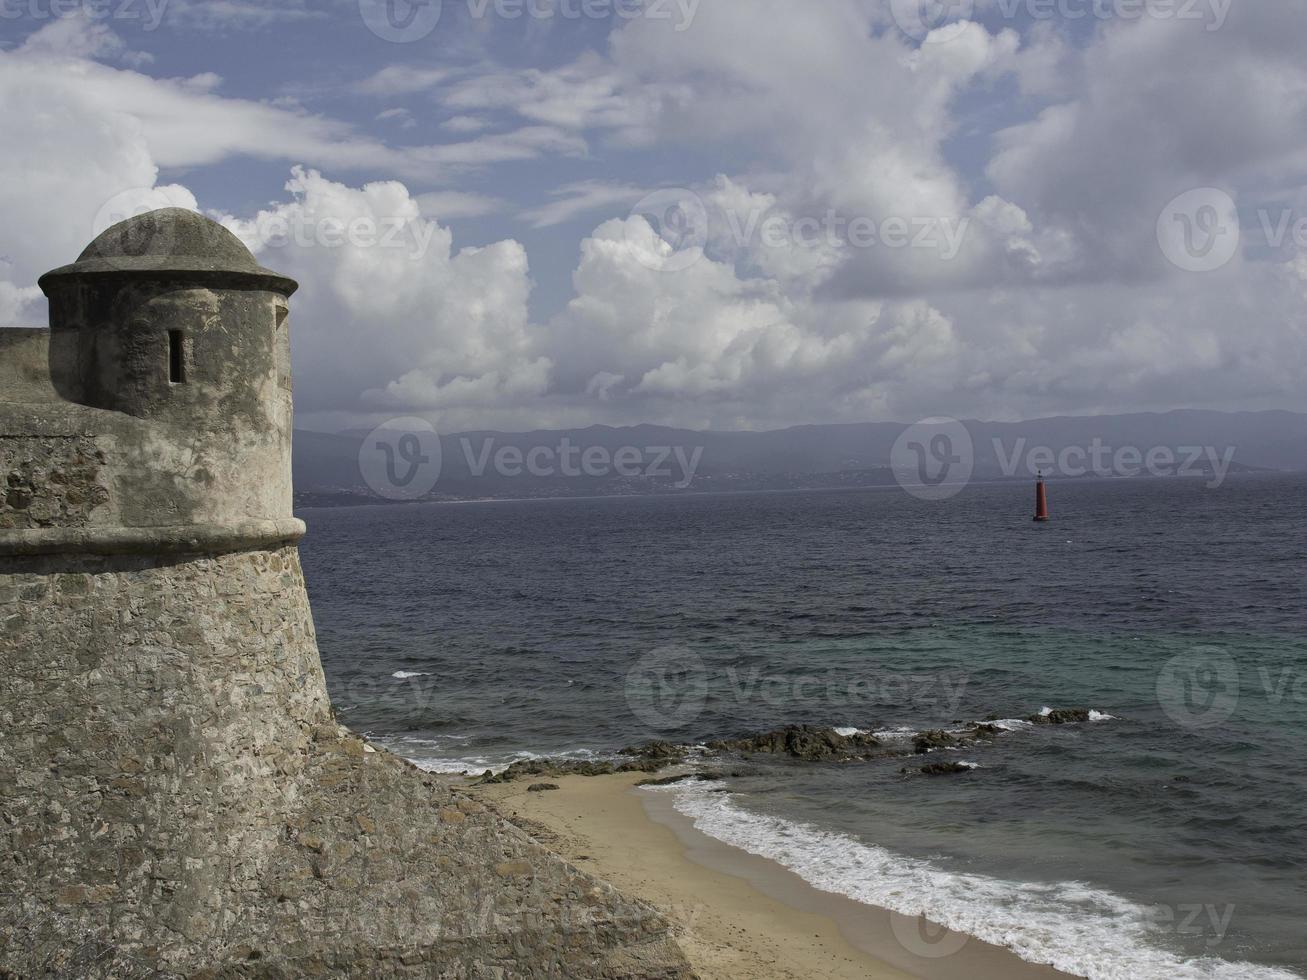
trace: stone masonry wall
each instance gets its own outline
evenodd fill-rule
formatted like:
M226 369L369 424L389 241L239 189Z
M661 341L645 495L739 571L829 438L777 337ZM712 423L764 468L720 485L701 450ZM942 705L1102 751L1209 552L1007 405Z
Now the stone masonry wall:
M266 832L277 823L277 811L291 805L315 725L332 724L296 551L286 549L166 564L148 560L42 559L11 565L16 574L0 576L0 729L0 802L3 812L0 883L22 895L46 895L67 914L95 923L113 911L116 935L199 940L224 931L228 892L253 889L275 839Z
M0 976L129 977L558 977L681 977L690 975L660 916L571 867L451 788L338 727L331 715L296 550L286 549L184 559L61 557L0 560Z
M106 457L92 437L74 436L11 436L0 439L0 529L27 529L45 527L83 527L90 523L92 512L109 501L110 493L103 474Z

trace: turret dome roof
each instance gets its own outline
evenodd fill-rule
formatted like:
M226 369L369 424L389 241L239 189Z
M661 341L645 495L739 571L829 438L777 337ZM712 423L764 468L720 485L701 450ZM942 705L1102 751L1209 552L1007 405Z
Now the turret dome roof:
M260 265L246 246L225 227L198 212L176 207L155 210L133 216L108 228L86 247L75 263L51 271L40 279L41 288L48 294L51 286L64 279L114 277L151 278L162 277L195 278L233 287L262 288L290 295L299 287L294 281Z

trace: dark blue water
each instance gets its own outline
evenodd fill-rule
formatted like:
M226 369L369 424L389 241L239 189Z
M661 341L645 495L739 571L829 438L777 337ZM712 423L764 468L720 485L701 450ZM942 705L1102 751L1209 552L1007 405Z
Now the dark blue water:
M898 759L855 766L757 765L725 795L685 803L706 826L750 827L763 854L774 831L811 842L790 855L821 885L854 894L870 871L832 867L821 855L856 843L881 863L873 878L923 891L922 910L976 932L1007 935L1004 916L972 924L961 896L984 887L988 905L1040 926L1010 940L1028 953L1097 977L1244 977L1307 974L1307 648L1302 578L1307 550L1307 477L1237 477L1210 491L1201 480L1080 481L1052 484L1054 524L1033 525L1029 486L979 486L944 504L878 491L430 505L311 511L303 556L330 687L343 721L437 770L482 769L531 754L602 753L655 737L692 741L803 722L881 732L946 727L992 715L1017 720L1049 707L1090 707L1112 719L1066 727L1016 725L996 742L949 756L980 767L957 777L902 776ZM899 898L872 891L868 899L892 906Z

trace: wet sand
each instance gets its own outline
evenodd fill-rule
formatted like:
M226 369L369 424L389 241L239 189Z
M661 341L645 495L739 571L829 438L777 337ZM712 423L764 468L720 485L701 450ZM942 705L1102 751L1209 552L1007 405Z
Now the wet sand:
M527 781L470 789L571 862L660 909L676 924L678 942L703 980L808 980L815 977L849 980L1056 980L1069 975L1022 961L1009 951L816 889L776 863L744 852L700 833L672 807L673 793L634 789L640 774L592 778L572 777L551 780L560 790L529 794Z

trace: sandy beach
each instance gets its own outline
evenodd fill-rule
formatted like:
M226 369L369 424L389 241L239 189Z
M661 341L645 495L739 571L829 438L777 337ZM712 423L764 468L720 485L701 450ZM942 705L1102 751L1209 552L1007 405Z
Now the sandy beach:
M470 791L567 859L665 912L677 926L677 941L704 980L808 980L819 977L841 980L1051 980L1068 976L1053 969L1025 963L1009 952L966 937L917 930L918 923L815 889L785 868L702 835L672 807L672 794L634 788L646 775L618 775L593 778L572 777L550 780L559 790L531 794L528 782L472 787Z

